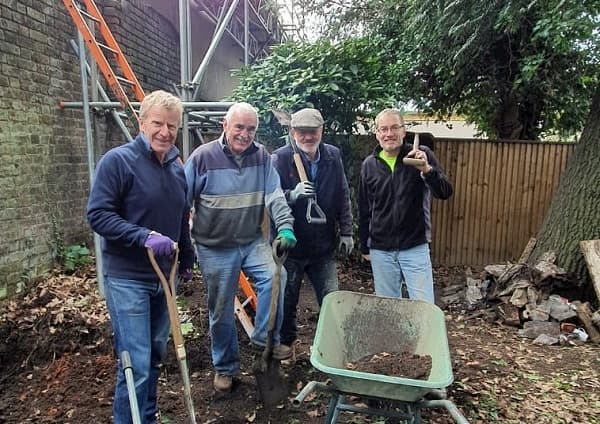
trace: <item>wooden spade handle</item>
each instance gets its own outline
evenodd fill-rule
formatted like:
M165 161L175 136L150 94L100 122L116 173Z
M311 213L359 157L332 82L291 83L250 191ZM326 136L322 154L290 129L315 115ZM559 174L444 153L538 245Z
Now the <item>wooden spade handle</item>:
M294 152L293 157L301 182L305 182L309 180L308 179L304 166L304 165L300 156L300 154Z
M403 158L403 164L416 167L419 166L424 166L426 162L424 161L426 160L411 158ZM415 133L413 145L413 150L418 150L419 148L419 134Z

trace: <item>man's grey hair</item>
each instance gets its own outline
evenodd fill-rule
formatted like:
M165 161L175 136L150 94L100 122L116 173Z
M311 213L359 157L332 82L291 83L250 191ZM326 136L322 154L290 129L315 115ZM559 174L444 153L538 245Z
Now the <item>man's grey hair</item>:
M163 108L169 110L173 110L177 112L179 117L178 122L178 126L181 125L183 109L182 103L180 99L172 94L162 90L157 90L144 97L144 98L140 105L139 114L140 119L144 119L147 115L151 108L156 107Z
M384 116L389 114L398 116L402 125L404 125L404 119L400 110L392 108L387 108L378 113L375 119L375 127L378 128L380 119Z
M250 112L254 114L258 124L258 113L256 109L251 104L244 102L237 102L239 103L234 103L228 110L224 118L226 120L230 120L234 113L241 111Z

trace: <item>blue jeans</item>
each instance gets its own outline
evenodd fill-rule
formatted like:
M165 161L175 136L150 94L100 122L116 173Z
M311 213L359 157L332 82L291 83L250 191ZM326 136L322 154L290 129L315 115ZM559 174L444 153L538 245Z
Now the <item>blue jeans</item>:
M214 247L196 244L197 257L204 282L207 288L212 358L214 368L219 374L232 375L239 373L240 366L239 349L234 310L234 297L238 289L239 274L241 270L254 280L257 298L257 308L254 322L255 328L250 340L254 345L264 346L266 342L272 283L275 266L270 245L263 239L258 239L250 243L233 247ZM282 279L275 328L273 334L273 346L279 345L279 330L282 322L284 284Z
M429 245L425 243L406 250L387 251L370 249L370 259L373 275L376 295L402 298L402 282L406 282L410 299L421 300L434 304L433 275L429 249Z
M301 259L295 258L288 258L285 262L285 271L282 275L282 280L287 273L286 282L284 304L284 316L280 334L282 344L291 345L297 338L297 309L302 281L305 273L313 287L320 307L324 296L331 292L338 290L338 278L336 268L336 263L332 254L323 257Z
M128 424L132 422L128 392L121 362L121 352L128 351L131 358L138 405L142 423L156 423L157 401L157 387L160 370L159 366L165 356L170 329L170 325L165 296L161 284L158 280L152 283L105 276L104 289L114 335L115 347L119 360L113 408L114 423L119 424Z

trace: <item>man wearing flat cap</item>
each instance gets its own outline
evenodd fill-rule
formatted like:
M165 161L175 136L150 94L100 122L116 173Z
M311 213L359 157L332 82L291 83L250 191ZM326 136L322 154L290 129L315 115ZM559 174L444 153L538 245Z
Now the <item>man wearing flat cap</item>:
M290 133L299 150L308 181L302 183L293 158L294 150L289 144L274 151L273 162L281 178L281 185L294 217L294 230L297 240L296 246L290 250L284 265L287 278L284 301L284 318L280 334L282 345L293 347L297 336L296 312L303 276L306 274L315 291L319 306L326 294L338 290L338 281L335 257L336 248L346 255L350 254L354 246L352 235L352 217L348 184L345 174L340 152L337 147L321 142L324 121L320 111L312 108L303 108L292 115ZM325 223L307 222L307 209L310 197L323 210L326 219Z

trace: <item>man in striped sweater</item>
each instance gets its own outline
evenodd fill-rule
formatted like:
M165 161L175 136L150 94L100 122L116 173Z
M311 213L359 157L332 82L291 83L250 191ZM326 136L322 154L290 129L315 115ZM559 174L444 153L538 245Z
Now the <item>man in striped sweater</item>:
M186 162L185 172L189 190L188 198L195 209L192 234L203 280L207 287L212 356L215 371L214 386L217 391L227 392L232 389L233 376L239 373L240 365L238 339L234 319L234 296L237 290L239 272L243 271L254 279L258 303L255 318L255 329L251 339L254 346L263 347L266 342L272 281L275 268L270 246L262 233L261 228L265 207L275 226L280 247L287 250L294 247L296 240L293 230L294 219L280 186L279 177L271 162L271 156L262 145L253 140L258 126L257 111L248 103L236 103L230 107L223 121L223 132L220 138L197 148ZM284 290L280 290L279 305L273 343L273 358L286 360L291 354L291 349L280 344L279 333L282 320Z

